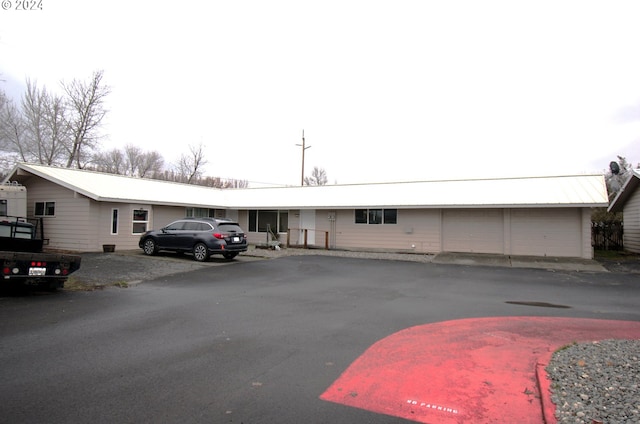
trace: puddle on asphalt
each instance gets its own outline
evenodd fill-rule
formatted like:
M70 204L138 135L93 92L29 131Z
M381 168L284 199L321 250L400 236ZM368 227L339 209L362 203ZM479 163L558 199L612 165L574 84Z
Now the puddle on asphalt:
M563 308L568 309L572 307L566 305L554 304L545 302L531 301L506 301L505 303L509 304L540 307L553 308Z

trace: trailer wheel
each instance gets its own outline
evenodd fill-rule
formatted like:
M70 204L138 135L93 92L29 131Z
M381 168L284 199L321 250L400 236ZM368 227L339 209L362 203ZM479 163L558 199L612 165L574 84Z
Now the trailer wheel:
M157 246L155 242L152 238L148 238L144 241L143 246L143 252L147 255L153 255L157 253Z

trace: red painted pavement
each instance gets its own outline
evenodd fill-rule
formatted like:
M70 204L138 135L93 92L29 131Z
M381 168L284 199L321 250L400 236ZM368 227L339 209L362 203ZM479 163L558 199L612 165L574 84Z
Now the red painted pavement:
M550 402L549 385L544 368L555 350L570 343L617 339L640 339L640 322L538 317L502 317L457 320L412 327L398 332L374 344L362 355L321 395L321 399L371 411L424 423L440 424L459 423L535 423L555 423L554 412L556 407ZM536 371L539 375L540 386L536 380Z

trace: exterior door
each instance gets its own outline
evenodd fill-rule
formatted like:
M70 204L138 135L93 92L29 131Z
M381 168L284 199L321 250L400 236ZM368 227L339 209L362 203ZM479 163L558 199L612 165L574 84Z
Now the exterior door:
M304 244L304 237L305 229L307 232L307 245L315 245L315 224L316 226L315 217L316 215L315 210L300 210L300 225L299 244L302 245Z

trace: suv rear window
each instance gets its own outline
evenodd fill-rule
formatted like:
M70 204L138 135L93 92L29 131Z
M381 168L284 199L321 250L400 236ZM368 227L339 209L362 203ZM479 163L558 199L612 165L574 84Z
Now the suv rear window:
M227 223L222 222L218 224L219 229L221 232L228 233L243 233L243 232L239 225L231 222Z

